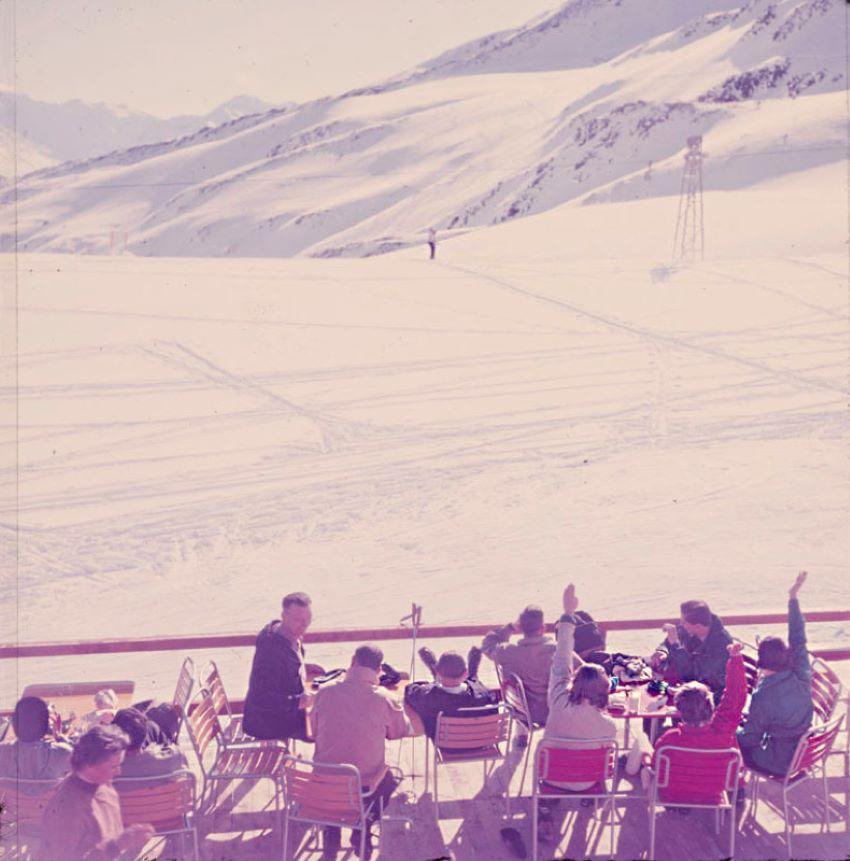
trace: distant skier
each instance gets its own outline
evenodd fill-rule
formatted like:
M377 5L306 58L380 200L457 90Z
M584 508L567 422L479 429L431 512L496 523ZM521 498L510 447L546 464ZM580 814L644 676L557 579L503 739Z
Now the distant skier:
M428 243L430 250L430 258L431 260L435 259L437 239L436 229L432 227L428 231Z

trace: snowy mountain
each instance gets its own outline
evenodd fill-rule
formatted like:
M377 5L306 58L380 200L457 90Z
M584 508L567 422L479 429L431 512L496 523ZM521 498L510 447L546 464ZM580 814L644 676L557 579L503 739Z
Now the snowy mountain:
M160 256L365 256L421 243L428 226L460 232L559 207L678 194L685 138L696 134L704 136L706 188L731 190L838 161L846 156L844 10L837 0L572 0L555 12L521 27L472 42L381 84L290 108L276 109L167 141L34 172L18 183L18 233L20 250L98 253L109 252L111 231L124 232L131 253ZM9 250L13 239L7 233L0 241Z
M216 126L242 116L269 110L271 106L259 99L247 95L236 96L203 116L186 115L163 119L121 106L75 100L63 103L51 103L33 99L23 94L0 89L0 152L7 154L0 169L0 176L10 177L14 172L12 165L4 162L12 157L12 136L17 123L18 174L22 175L37 169L61 162L91 158L98 155L143 144L178 138L208 126ZM17 101L17 119L13 115Z

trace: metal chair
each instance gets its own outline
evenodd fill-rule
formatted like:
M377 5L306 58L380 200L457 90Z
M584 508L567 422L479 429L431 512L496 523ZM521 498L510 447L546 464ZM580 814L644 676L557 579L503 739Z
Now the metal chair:
M822 782L824 808L824 817L821 824L821 831L824 827L830 832L829 809L829 790L826 763L844 720L844 714L826 723L810 728L800 739L785 776L777 776L752 770L752 816L755 817L760 799L760 786L762 782L778 784L781 788L783 813L787 855L791 858L794 823L788 803L788 795L790 790L815 777L819 771Z
M593 799L597 810L599 802L610 805L609 818L612 857L615 851L614 824L615 784L618 755L618 746L615 739L600 739L548 738L544 737L538 746L534 761L532 799L532 860L537 861L539 854L539 801L545 799ZM566 783L578 784L585 783L591 784L588 789L574 791L558 785Z
M224 736L228 743L239 742L253 742L252 737L246 735L242 726L242 716L234 714L215 661L208 661L201 673L199 685L208 691L221 724ZM222 718L227 719L222 723Z
M5 777L0 779L0 803L2 810L0 817L0 845L5 845L9 850L13 847L20 852L22 847L29 847L27 836L38 839L43 814L62 780L31 780Z
M484 780L488 775L488 764L505 759L505 751L499 746L507 740L509 716L506 708L501 704L465 709L451 715L441 713L437 716L435 738L430 744L433 748L434 802L438 810L438 766L443 765L473 762L483 762ZM426 749L426 762L425 787L427 792L429 775L428 768L429 754ZM510 794L508 785L505 792L506 811L510 810Z
M816 719L819 723L825 723L833 718L845 692L842 682L829 665L820 658L814 658L811 663L813 705Z
M192 838L192 855L195 861L199 859L198 837L196 823L196 777L190 770L180 770L164 776L133 778L115 778L113 785L119 796L124 827L134 824L149 824L153 826L157 837L166 837L179 834L183 840L188 833Z
M716 829L719 834L722 813L727 812L729 819L729 857L734 856L736 828L735 810L742 770L741 752L736 748L720 749L699 749L674 746L665 746L656 750L654 766L651 772L651 782L649 798L650 836L649 858L655 858L656 823L657 807L661 805L668 808L673 807L714 809Z
M205 798L208 788L222 781L255 780L269 780L273 784L276 815L280 820L280 796L283 784L281 769L288 750L281 741L256 741L252 743L230 743L224 738L212 700L208 692L202 688L190 704L186 719L186 727L198 760L203 780L201 799Z
M758 682L759 669L757 663L757 658L745 652L742 652L747 689L748 694L752 694Z
M360 832L360 857L363 855L368 832L368 816L375 802L365 805L361 778L358 770L354 765L318 763L288 755L284 759L282 770L285 791L283 845L283 860L287 861L293 857L288 851L290 821L304 822L317 831L319 826L349 828ZM379 826L379 854L382 834L383 808L376 822ZM402 818L398 820L412 826L410 819Z
M535 722L532 717L523 682L516 674L510 673L503 675L499 672L502 699L508 711L510 719L508 730L507 749L509 750L515 724L519 724L525 731L527 735L527 744L518 796L522 795L523 788L535 733L543 729L543 726Z
M177 730L179 738L180 728L185 720L187 709L195 682L195 667L192 658L187 656L182 663L178 676L172 703L177 710L180 716L180 725Z

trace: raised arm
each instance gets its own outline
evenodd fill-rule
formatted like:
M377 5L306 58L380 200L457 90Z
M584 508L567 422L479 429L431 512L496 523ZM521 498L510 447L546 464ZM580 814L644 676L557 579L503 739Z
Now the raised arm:
M724 732L728 732L730 739L734 738L735 731L739 724L746 700L747 693L746 678L742 653L743 645L739 642L734 642L727 647L729 657L726 666L726 685L723 693L712 720L712 727Z
M509 623L490 632L484 637L481 648L483 653L489 658L495 660L500 645L508 642L511 636L515 632L516 628L515 623Z
M807 646L805 627L805 621L801 611L797 595L807 577L807 572L801 571L789 592L788 619L788 637L792 670L799 677L805 679L811 679L811 670Z
M567 694L573 671L574 638L576 623L573 615L578 606L578 600L575 594L575 588L573 584L569 584L564 591L563 598L563 604L564 614L557 626L557 645L551 665L547 700L551 710L556 704L565 704Z

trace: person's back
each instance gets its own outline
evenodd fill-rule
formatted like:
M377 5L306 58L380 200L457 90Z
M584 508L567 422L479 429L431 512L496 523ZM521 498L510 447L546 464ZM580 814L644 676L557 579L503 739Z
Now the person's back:
M687 683L676 695L675 704L680 714L681 722L664 733L656 743L652 760L653 768L657 762L657 751L667 747L675 747L708 750L723 750L737 747L736 732L739 725L747 694L746 677L740 643L730 644L726 672L726 686L717 709L713 708L711 691L706 685L696 682ZM669 785L663 792L664 801L693 800L695 788L690 778L678 786L672 778ZM709 797L699 799L705 803L715 803L720 800L718 792Z
M410 728L400 701L378 685L378 669L353 663L342 680L321 688L316 696L313 717L316 742L314 760L318 762L354 765L359 769L363 785L373 789L385 774L385 740L406 736Z
M501 670L503 674L513 673L522 681L532 718L538 725L545 725L548 715L548 684L552 661L556 648L554 639L545 634L545 624L542 610L534 605L529 605L521 613L516 623L511 623L488 633L482 644L482 650ZM510 642L510 635L519 631L523 636L515 643Z
M557 626L557 649L552 662L548 694L549 702L549 714L544 733L544 739L584 739L605 741L616 739L616 722L605 712L608 702L609 680L603 668L594 664L584 664L573 674L574 635L576 627L582 620L576 616L578 601L571 583L564 592L564 614ZM583 783L557 783L563 788L575 791L587 790L593 784Z
M150 722L144 714L135 708L120 709L114 716L113 723L127 735L130 741L121 767L120 778L135 778L163 776L188 767L187 760L181 751L174 746L148 743Z
M462 656L454 652L445 652L435 666L436 681L432 682L423 681L410 683L405 690L405 701L409 706L421 719L426 735L433 740L436 733L437 718L441 713L447 716L456 715L466 709L497 704L498 695L475 678L468 678L468 667Z
M49 737L50 723L48 705L38 697L24 697L17 703L11 721L16 737L14 741L0 744L0 776L24 780L55 780L66 776L71 768L70 762L73 749L70 743Z
M785 775L793 757L798 741L810 726L813 718L813 706L811 684L811 670L806 645L805 624L796 594L807 576L802 572L789 593L788 616L788 647L777 637L767 637L759 643L759 665L762 676L753 692L745 726L737 733L746 764L753 769L780 776Z

